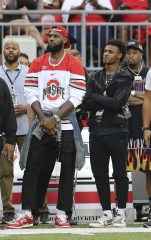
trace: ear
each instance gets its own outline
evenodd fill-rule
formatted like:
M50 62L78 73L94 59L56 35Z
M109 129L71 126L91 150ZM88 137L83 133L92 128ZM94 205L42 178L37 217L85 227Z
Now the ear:
M141 53L141 60L143 57L143 53Z
M67 40L64 36L63 38L63 42L64 44L67 43Z
M118 53L118 58L121 59L122 57L122 53Z

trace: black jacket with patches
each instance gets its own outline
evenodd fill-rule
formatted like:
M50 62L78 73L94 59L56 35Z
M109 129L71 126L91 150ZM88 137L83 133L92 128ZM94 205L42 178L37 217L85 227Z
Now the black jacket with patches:
M17 128L16 117L12 100L10 92L8 87L4 80L1 77L0 80L0 134L4 133L6 138L6 142L10 144L14 144L15 142Z
M106 78L105 69L95 72L90 78L88 82L86 93L83 102L83 108L88 111L90 111L90 117L88 122L90 131L98 135L103 135L121 132L124 131L128 131L127 123L127 119L124 119L124 124L117 124L116 118L118 114L123 115L123 111L122 108L126 103L129 97L131 92L133 79L127 70L120 68L114 75L111 81L110 81L106 87ZM95 112L103 110L102 118L100 122L96 122ZM103 95L104 91L106 91L106 96Z

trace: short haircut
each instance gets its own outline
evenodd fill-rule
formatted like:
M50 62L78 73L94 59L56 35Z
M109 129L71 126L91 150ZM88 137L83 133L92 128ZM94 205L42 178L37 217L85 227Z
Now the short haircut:
M107 45L111 45L116 46L119 50L121 54L122 52L122 56L120 60L121 63L124 59L126 55L126 45L124 44L125 43L118 39L111 39L113 40L109 40L106 45L107 47Z
M80 55L81 57L81 54L79 50L75 49L71 49L70 52L71 55L75 56Z
M29 62L29 58L27 54L25 53L20 53L19 57L23 57L27 59Z

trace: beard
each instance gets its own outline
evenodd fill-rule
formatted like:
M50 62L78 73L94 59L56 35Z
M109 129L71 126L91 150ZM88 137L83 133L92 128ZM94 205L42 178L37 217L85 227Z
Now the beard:
M108 66L112 65L116 63L116 61L103 61L103 64L107 66Z
M17 62L18 58L18 56L13 56L15 57L10 59L8 54L7 57L5 54L4 58L5 56L5 61L10 64Z
M47 47L46 52L56 53L60 51L61 51L61 50L63 46L63 42L59 43L61 44L55 45L51 45L48 43Z
M136 65L135 63L130 64L132 63L128 63L128 65L131 69L135 69Z
M115 64L117 62L117 58L116 57L112 58L109 58L103 57L103 65L106 66L104 65L109 66Z

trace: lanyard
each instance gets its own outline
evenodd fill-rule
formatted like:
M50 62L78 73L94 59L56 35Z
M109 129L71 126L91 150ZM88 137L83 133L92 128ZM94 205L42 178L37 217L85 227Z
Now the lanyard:
M13 89L13 85L17 78L19 77L22 67L21 66L21 70L20 68L14 80L12 81L10 77L7 72L7 71L4 70L3 65L2 67L6 75L12 86Z

